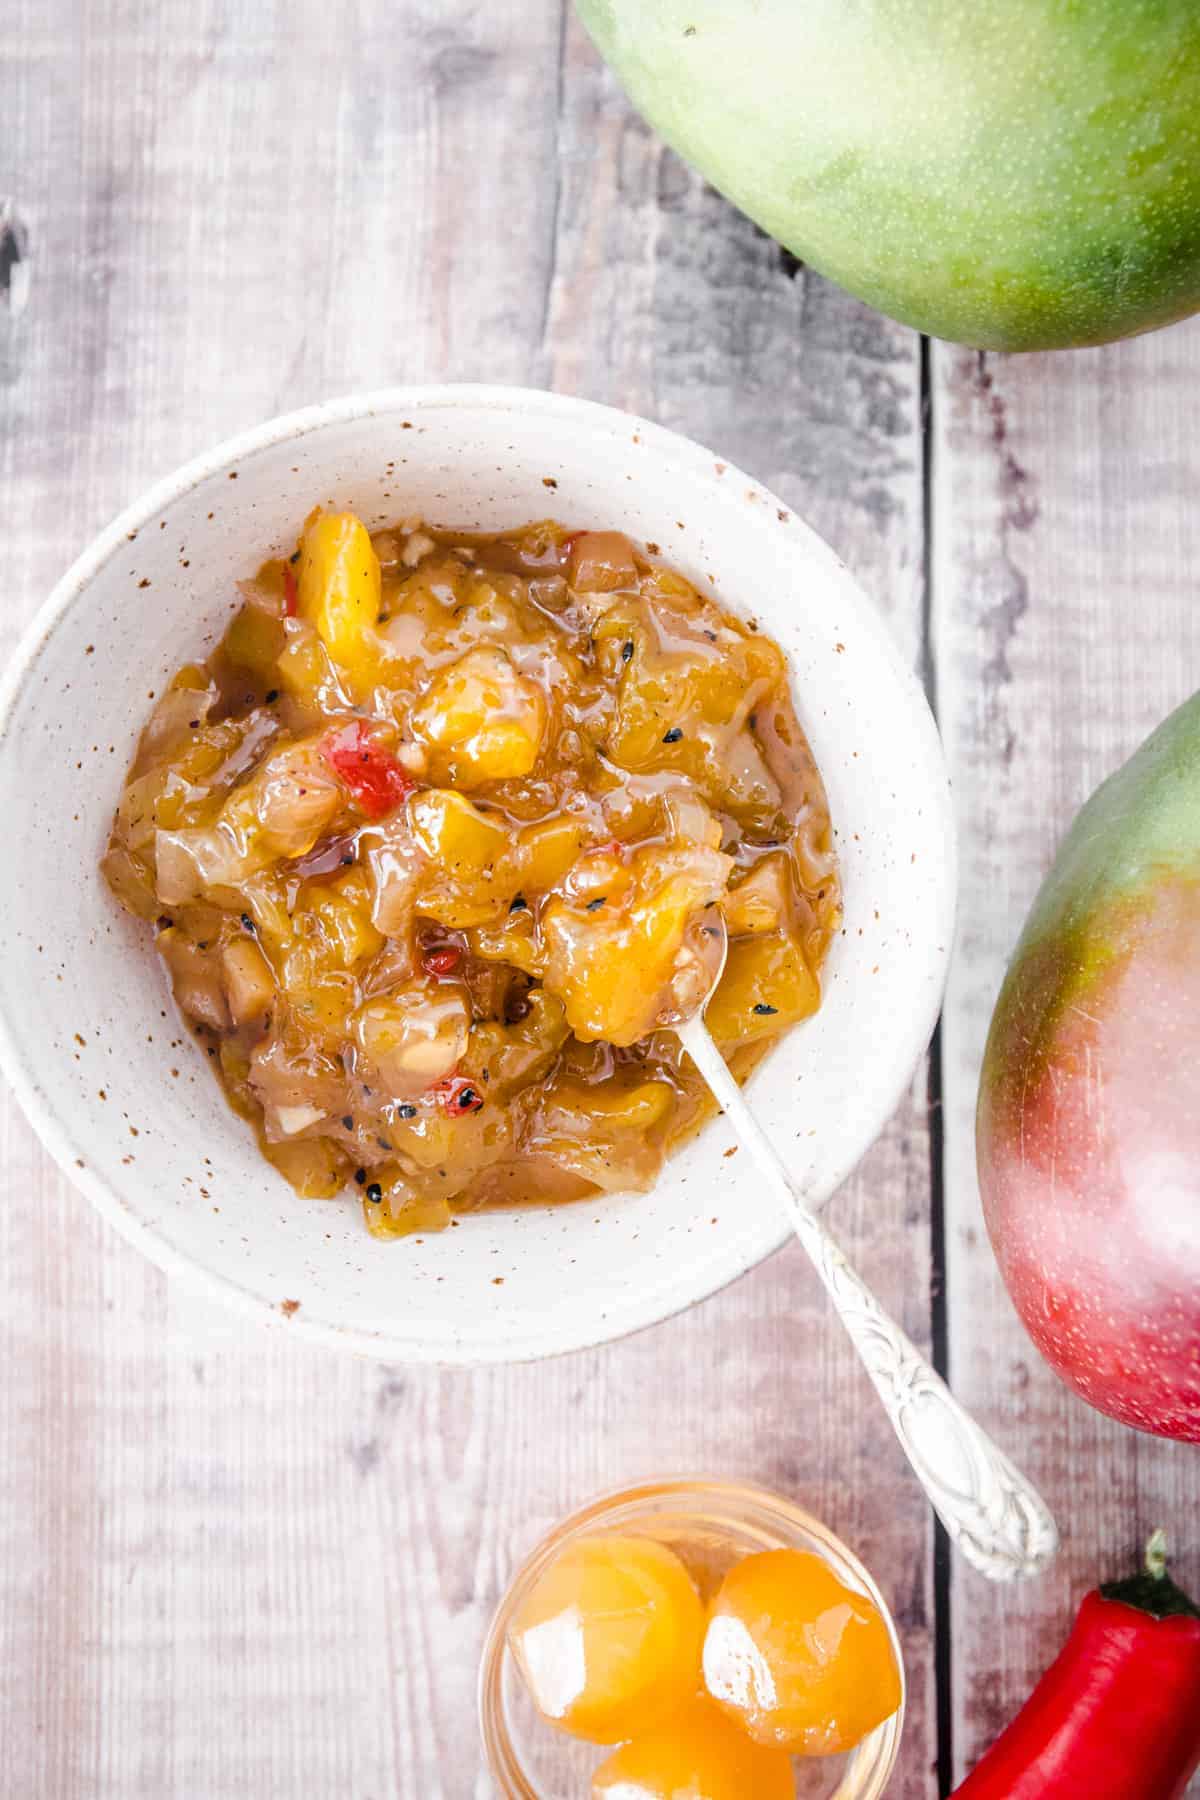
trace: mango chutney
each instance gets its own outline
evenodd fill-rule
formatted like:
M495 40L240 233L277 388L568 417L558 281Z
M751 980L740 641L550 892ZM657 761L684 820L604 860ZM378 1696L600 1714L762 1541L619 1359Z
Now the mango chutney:
M666 1157L712 1110L699 1078L659 1019L686 986L709 908L720 907L729 937L728 966L706 1016L738 1075L820 1002L819 968L841 914L823 785L792 707L783 653L766 637L618 531L574 531L543 521L493 538L425 528L415 519L371 534L353 513L315 511L291 556L264 562L208 662L181 667L145 725L116 813L103 871L122 904L151 924L179 1006L238 1112L253 1125L263 1155L305 1196L331 1196L356 1183L369 1229L381 1238L440 1228L469 1207L648 1188Z

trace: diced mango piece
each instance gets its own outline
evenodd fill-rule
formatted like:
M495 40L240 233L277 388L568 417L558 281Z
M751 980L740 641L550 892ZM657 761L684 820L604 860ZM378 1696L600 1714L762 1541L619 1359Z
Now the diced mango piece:
M672 1106L674 1091L667 1082L654 1080L630 1084L613 1080L592 1086L574 1086L568 1082L558 1085L555 1092L556 1105L575 1110L595 1120L597 1127L642 1132L647 1131L665 1119Z
M546 725L546 700L537 685L516 670L506 653L498 647L481 644L438 673L411 715L412 728L438 752L449 780L459 786L474 786L488 781L513 779L529 774L536 763Z
M791 885L786 852L778 851L770 854L758 861L738 885L729 889L722 902L722 908L730 937L760 934L777 931L787 922L791 898Z
M480 812L469 800L450 790L432 789L413 796L407 806L415 840L422 851L451 874L462 878L479 877L504 855L509 841L507 830L498 819Z
M365 1223L373 1236L383 1239L403 1238L419 1233L436 1233L448 1227L454 1214L445 1194L423 1195L408 1194L405 1190L407 1184L393 1185L390 1190L386 1184L380 1184L384 1189L381 1200L364 1194L363 1209Z
M284 647L277 660L279 685L294 700L313 714L321 714L335 706L339 699L330 656L314 629L306 623L292 619L287 629Z
M273 974L262 952L253 939L247 936L235 938L224 946L221 953L223 981L230 1014L235 1025L241 1025L265 1015L275 997L275 986Z
M619 1046L629 1046L653 1031L667 1003L688 928L697 914L721 895L731 866L730 859L706 847L682 845L670 851L648 846L632 859L632 890L618 898L604 893L550 900L540 921L546 953L545 981L548 988L562 997L571 1029L585 1042L602 1039Z
M363 877L355 871L356 880L349 889L341 883L310 883L298 901L293 917L293 928L299 934L316 929L320 935L327 959L340 968L349 970L378 953L385 939L371 920L371 897Z
M317 512L307 522L301 541L301 555L298 573L298 616L312 622L334 662L351 673L361 672L377 653L376 629L381 599L381 577L378 557L365 526L354 514Z
M414 841L427 860L413 890L414 909L458 930L502 918L516 889L517 877L508 854L510 842L508 828L498 817L482 813L465 797L447 789L430 789L411 796L406 808Z
M222 651L227 660L240 670L244 670L263 687L268 689L276 685L279 658L285 646L284 627L280 618L252 604L244 604L234 619L223 638Z
M293 946L283 957L281 985L294 1012L309 1031L332 1042L345 1033L355 1002L355 983L352 975L328 967L315 946L301 942Z
M316 1137L292 1142L262 1143L263 1155L303 1198L332 1198L339 1194L349 1178L351 1164L343 1152L328 1138Z
M518 835L516 852L523 885L530 893L540 893L551 887L563 877L580 856L585 837L585 827L576 817L562 814L524 828Z
M786 934L779 932L736 940L730 944L725 973L704 1015L710 1032L719 1044L752 1042L777 1033L816 1012L820 999L819 981L806 962L798 945Z

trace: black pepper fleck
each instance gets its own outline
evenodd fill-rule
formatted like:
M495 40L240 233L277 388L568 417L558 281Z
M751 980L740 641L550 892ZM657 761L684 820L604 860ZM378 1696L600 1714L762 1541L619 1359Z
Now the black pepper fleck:
M756 1015L765 1016L775 1015L779 1009L769 1004L760 1002L755 1004L752 1010Z
M623 643L621 653L623 662L627 662L631 660L634 654L635 645L631 639Z
M678 727L673 727L662 737L662 743L667 745L676 743L682 739L683 733L682 729Z
M265 703L269 705L274 704L279 698L279 689L272 689L267 691L265 698Z
M414 1104L408 1103L403 1103L397 1107L397 1116L402 1119L410 1119L416 1116L418 1109Z
M366 1183L367 1173L365 1168L360 1167L355 1171L354 1178L355 1182L361 1186Z
M595 898L589 901L586 906L586 911L591 912L597 911L605 904L607 896L603 895Z
M241 924L246 931L253 935L257 933L257 928L253 920L246 912L241 913Z
M528 904L523 895L516 895L510 904L509 912L515 912L527 909Z
M379 1204L382 1200L382 1188L380 1184L376 1182L371 1182L366 1188L366 1199L373 1204Z
M353 1115L343 1115L341 1121L344 1128L348 1131L352 1130L354 1125Z

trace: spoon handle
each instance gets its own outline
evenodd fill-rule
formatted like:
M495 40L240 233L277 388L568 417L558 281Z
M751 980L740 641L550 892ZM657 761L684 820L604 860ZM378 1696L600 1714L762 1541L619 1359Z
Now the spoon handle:
M1054 1556L1059 1539L1054 1519L1041 1496L961 1405L849 1263L832 1235L795 1189L780 1158L756 1120L700 1016L676 1028L683 1045L772 1190L788 1212L796 1234L816 1268L872 1380L911 1466L950 1536L974 1567L993 1580L1010 1580L1039 1573Z

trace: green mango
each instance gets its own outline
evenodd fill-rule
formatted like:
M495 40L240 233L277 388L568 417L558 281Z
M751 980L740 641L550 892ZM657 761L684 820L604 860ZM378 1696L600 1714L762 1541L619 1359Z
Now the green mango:
M1033 1340L1059 1374L1095 1407L1144 1431L1200 1442L1200 697L1199 693L1175 712L1087 802L1071 828L1032 909L995 1007L982 1070L977 1121L978 1168L987 1228L1008 1290Z
M886 313L933 335L979 347L1024 350L1093 344L1152 329L1200 308L1200 4L1195 0L576 0L584 23L638 106L669 144L796 256Z

